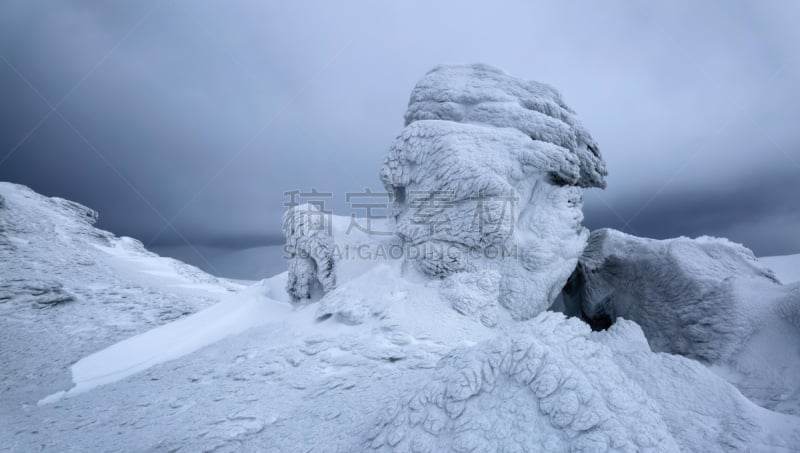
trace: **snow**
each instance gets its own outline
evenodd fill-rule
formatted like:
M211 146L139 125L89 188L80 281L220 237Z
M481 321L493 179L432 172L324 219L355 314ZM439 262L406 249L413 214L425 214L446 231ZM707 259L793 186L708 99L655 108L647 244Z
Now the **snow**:
M117 381L156 365L188 354L231 335L237 334L250 328L285 318L291 307L289 303L272 299L263 291L271 286L269 281L248 288L235 296L228 296L225 300L194 314L116 343L109 347L83 358L70 367L74 386L65 393L57 392L61 396L73 396L98 386ZM51 394L38 402L42 404L54 402L56 396ZM271 279L283 282L286 277L285 273Z
M46 395L69 386L69 374L64 372L73 363L93 352L127 338L208 307L240 288L238 284L214 277L176 260L159 257L145 250L139 242L129 238L119 238L93 227L97 213L79 204L58 198L44 197L23 186L0 182L0 196L4 201L0 213L0 342L0 369L5 370L0 376L0 407L17 407L35 402Z
M530 321L519 323L508 333L467 348L451 351L419 386L401 398L397 407L389 407L368 439L370 447L390 451L620 451L790 451L798 446L796 418L767 412L742 397L738 391L697 362L682 357L651 353L641 330L633 322L621 321L607 331L592 333L585 323L554 313L544 313Z
M575 112L565 104L560 93L554 87L538 82L517 78L489 65L481 64L466 65L440 65L428 72L414 87L405 116L406 126L418 120L443 120L461 123L478 124L499 128L514 128L537 142L554 144L575 156L580 163L580 177L576 182L582 187L605 187L604 178L607 172L596 142L575 116Z

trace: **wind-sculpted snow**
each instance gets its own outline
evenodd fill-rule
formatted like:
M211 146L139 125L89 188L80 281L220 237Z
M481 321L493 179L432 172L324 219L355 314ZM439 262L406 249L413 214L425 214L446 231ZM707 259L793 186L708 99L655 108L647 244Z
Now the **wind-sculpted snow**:
M630 319L640 325L653 349L682 355L715 364L729 366L733 375L726 375L747 395L764 406L792 413L800 413L800 387L794 378L800 370L800 285L782 286L770 270L762 266L748 249L724 239L702 237L697 239L681 238L666 240L643 239L612 230L605 229L593 232L577 269L564 293L569 313L583 316L593 323L610 322L618 318Z
M579 187L604 187L605 168L595 143L554 89L542 84L520 80L485 65L441 66L428 73L414 89L406 116L406 127L391 148L381 172L381 178L388 191L394 195L396 231L405 244L421 251L412 259L420 270L431 277L442 278L457 272L474 272L489 269L501 274L499 301L517 319L528 319L546 309L553 301L575 266L589 233L582 226L582 197Z
M218 301L221 295L238 287L178 261L159 257L145 250L141 243L130 238L120 238L92 226L98 218L97 212L72 201L42 196L23 186L0 182L0 195L3 201L0 210L0 370L0 418L24 405L30 405L49 393L69 386L69 366L83 356L137 333L182 317Z
M516 327L512 332L467 348L455 350L444 357L425 385L401 398L399 405L387 410L368 439L370 447L380 450L426 452L451 451L492 451L547 452L574 451L596 452L609 451L765 451L782 448L790 450L799 446L797 426L791 427L792 418L778 416L767 424L760 416L760 409L745 399L733 388L696 362L676 356L652 354L637 325L624 322L607 333L591 334L587 325L573 318L568 320L559 314L545 313Z
M482 272L456 273L442 280L439 290L439 294L443 300L449 302L451 307L461 314L478 319L486 326L491 327L497 324L500 313L498 304L500 275L496 271L488 270Z
M423 388L402 399L400 407L391 411L379 424L379 429L369 445L380 450L433 452L442 451L550 451L677 451L677 446L660 416L658 405L613 362L610 350L589 340L590 329L578 320L565 320L561 314L548 313L522 324L511 335L503 335L470 348L453 351L445 357Z
M318 206L310 204L302 204L290 208L284 215L283 222L283 230L286 237L286 245L285 250L288 254L289 267L287 285L287 291L294 301L309 299L316 295L318 298L322 293L330 291L336 287L335 263L333 255L334 251L334 243L331 234L332 225L325 223L331 219L327 214L321 212Z

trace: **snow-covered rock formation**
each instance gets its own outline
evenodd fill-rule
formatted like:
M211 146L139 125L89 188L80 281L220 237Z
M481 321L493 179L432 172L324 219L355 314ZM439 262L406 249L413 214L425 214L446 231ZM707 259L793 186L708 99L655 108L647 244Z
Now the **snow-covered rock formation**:
M307 203L291 207L283 216L283 231L286 237L286 245L285 249L289 265L287 287L288 294L296 301L316 297L335 288L336 284L335 264L333 255L334 251L334 243L328 215L322 212L318 206Z
M431 277L443 278L458 272L496 271L501 277L498 283L499 301L515 319L529 319L550 306L575 266L589 233L582 226L582 196L579 187L604 187L605 168L596 144L555 89L541 83L517 79L487 65L438 66L424 76L413 89L405 117L406 127L391 148L381 171L381 179L394 200L397 233L412 252L408 254L419 270Z
M659 240L639 238L609 228L593 232L575 273L565 289L564 296L568 313L585 317L591 324L607 324L618 318L632 320L641 326L653 350L672 353L731 368L729 378L749 396L765 406L800 414L800 386L793 377L800 374L800 284L782 285L770 270L762 266L749 249L724 239L706 237Z

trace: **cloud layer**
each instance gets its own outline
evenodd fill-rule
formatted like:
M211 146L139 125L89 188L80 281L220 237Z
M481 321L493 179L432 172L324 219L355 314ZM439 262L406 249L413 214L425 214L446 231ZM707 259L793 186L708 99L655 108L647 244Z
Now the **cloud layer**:
M345 192L381 187L376 175L389 144L402 127L402 117L412 85L433 65L444 62L485 62L558 87L600 144L610 172L607 191L587 193L587 224L592 227L613 226L645 236L728 235L763 254L800 252L798 205L800 190L800 132L795 125L800 113L800 33L794 25L800 12L795 2L665 2L661 4L620 2L471 3L457 2L342 3L334 2L195 2L190 0L130 2L37 2L13 0L0 5L0 179L24 183L43 193L74 199L101 211L101 227L157 245L190 243L239 247L278 241L285 190L313 188L333 193L332 208L346 214Z

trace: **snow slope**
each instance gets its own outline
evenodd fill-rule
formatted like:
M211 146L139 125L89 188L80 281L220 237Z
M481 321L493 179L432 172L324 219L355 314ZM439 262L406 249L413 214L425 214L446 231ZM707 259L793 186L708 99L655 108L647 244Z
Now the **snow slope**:
M159 257L145 250L137 240L120 238L92 226L98 213L76 203L61 199L44 197L23 186L0 182L0 308L0 414L5 418L52 392L63 388L70 380L68 367L83 356L128 337L180 318L216 303L238 289L239 285L208 275L198 269L175 260Z
M192 341L207 347L162 362L135 374L28 412L26 418L12 426L20 430L11 444L23 450L34 443L55 451L109 450L123 446L128 450L309 451L444 451L475 448L479 451L602 451L603 447L618 451L793 451L800 447L800 425L797 418L760 409L699 363L683 357L651 353L641 330L633 323L620 322L607 332L592 333L586 324L551 311L526 322L507 321L494 328L450 308L438 295L438 284L402 276L400 262L380 264L342 283L318 302L292 307L272 298L285 280L285 274L265 281L235 296L248 314L262 317L249 330L220 339L217 331L209 330L207 314L221 315L223 328L233 332L246 323L244 313L214 311L214 307L175 323L132 338L97 354L96 359L117 347L157 350L155 338L166 344L184 341L186 331L203 331ZM338 310L354 312L366 307L366 315L354 324L352 317L324 316L327 298L338 300ZM47 436L33 434L46 426Z

